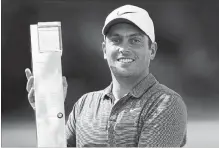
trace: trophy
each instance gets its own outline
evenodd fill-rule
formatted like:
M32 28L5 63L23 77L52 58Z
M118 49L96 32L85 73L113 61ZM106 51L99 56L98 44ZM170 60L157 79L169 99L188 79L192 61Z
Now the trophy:
M63 88L61 59L62 51L61 24L60 22L39 22L38 24L30 25L31 41L32 65L32 69L34 78L35 104L36 109L35 110L36 121L37 133L37 143L38 147L66 147L65 126L64 100Z

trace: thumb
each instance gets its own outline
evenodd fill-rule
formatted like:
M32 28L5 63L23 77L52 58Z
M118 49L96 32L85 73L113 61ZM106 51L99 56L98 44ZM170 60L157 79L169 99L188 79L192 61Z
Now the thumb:
M67 94L67 90L68 86L67 81L65 76L63 76L62 80L63 78L63 87L64 99L65 101Z
M65 76L62 77L63 81L63 87L68 87L67 81Z

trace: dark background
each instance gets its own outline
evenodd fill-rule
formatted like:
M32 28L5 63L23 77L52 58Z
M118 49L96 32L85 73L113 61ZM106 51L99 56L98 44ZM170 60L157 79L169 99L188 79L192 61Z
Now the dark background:
M162 0L125 0L108 1L94 0L2 0L1 19L2 34L1 35L1 68L1 88L2 140L2 146L36 146L36 131L34 113L27 100L25 68L31 68L30 37L30 33L29 26L38 22L61 21L62 25L63 52L62 61L63 75L67 77L69 87L67 97L65 103L66 117L70 112L73 105L81 95L87 92L102 89L109 85L111 78L109 70L106 61L104 61L101 46L103 39L101 32L106 16L113 10L118 7L125 4L132 4L143 8L147 10L153 19L155 26L155 37L158 44L158 51L155 59L151 64L151 71L160 82L176 91L183 97L188 109L188 118L189 122L188 131L188 146L195 147L212 144L216 144L216 140L219 132L219 61L219 21L218 17L219 11L219 4L215 1L196 1L174 0L160 1Z

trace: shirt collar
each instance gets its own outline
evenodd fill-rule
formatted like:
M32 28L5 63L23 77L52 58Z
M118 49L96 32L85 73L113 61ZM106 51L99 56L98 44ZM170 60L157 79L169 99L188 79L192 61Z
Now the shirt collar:
M131 95L135 98L138 98L145 92L149 89L156 83L158 83L158 82L154 76L150 73L134 86L133 89L128 93ZM112 93L112 81L111 83L108 87L103 90L103 94L102 97L107 99L112 98L113 94Z
M108 87L103 90L103 93L102 98L104 99L108 99L113 98L112 95L113 97L112 90L112 85L113 87L112 83L111 81L111 83Z

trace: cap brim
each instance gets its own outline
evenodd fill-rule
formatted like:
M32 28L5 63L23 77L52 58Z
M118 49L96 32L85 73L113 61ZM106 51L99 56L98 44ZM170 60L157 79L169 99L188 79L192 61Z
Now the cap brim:
M112 26L120 23L126 23L131 24L135 26L141 30L138 26L131 21L127 19L123 18L117 18L111 21L105 26L104 27L102 31L102 34L105 36L108 32Z

